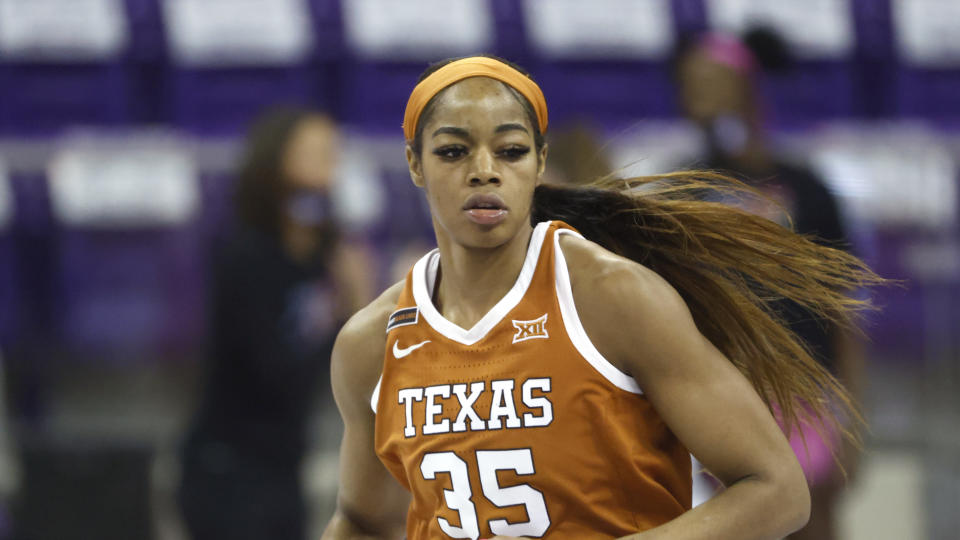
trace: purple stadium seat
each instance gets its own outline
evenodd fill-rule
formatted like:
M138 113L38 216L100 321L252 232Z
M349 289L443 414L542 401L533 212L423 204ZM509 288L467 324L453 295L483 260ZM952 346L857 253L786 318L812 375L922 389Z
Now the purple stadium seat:
M200 236L194 228L162 230L64 230L60 233L57 266L58 317L63 340L74 348L85 351L124 351L171 348L177 349L196 344L202 332L204 289L204 255Z
M167 118L171 124L199 134L230 135L241 134L254 116L267 106L279 103L331 107L331 99L326 88L334 86L319 84L331 77L331 64L320 62L330 50L327 36L316 38L314 12L328 19L334 12L327 2L309 3L305 0L288 0L278 5L264 3L264 9L275 8L274 16L266 19L257 17L255 12L230 12L230 3L218 2L191 4L193 9L179 9L180 3L167 3L163 11L169 59L165 74L168 85L164 99ZM231 40L221 39L225 32L232 36ZM270 39L258 39L269 34ZM255 37L243 39L247 35Z
M51 204L56 222L53 235L52 286L54 301L53 324L63 345L81 355L110 355L118 353L150 354L167 350L185 351L196 345L202 337L206 294L205 290L206 240L200 221L202 198L191 159L179 146L171 147L168 139L130 133L120 136L94 136L67 142L51 161L49 182Z
M771 75L763 78L762 83L765 93L770 101L770 115L767 120L775 128L793 129L813 126L821 122L849 118L855 116L858 111L855 98L856 80L852 62L842 61L797 62L790 71L782 75Z
M287 104L327 106L315 78L316 72L305 66L292 67L258 68L185 68L171 67L169 93L167 97L171 124L195 133L213 135L228 135L242 133L246 127L265 107L279 103Z
M573 117L590 116L607 126L620 127L639 118L671 116L676 112L671 83L665 58L654 61L617 60L585 61L546 58L536 52L530 41L530 29L522 0L493 0L488 3L493 20L494 44L487 50L467 52L490 52L516 62L530 70L545 92L550 109L551 120L562 121ZM355 56L344 68L341 93L345 121L365 130L392 134L398 132L407 98L419 75L430 62L459 54L439 53L425 53L422 59L412 60L408 54L397 58ZM676 2L683 16L683 27L696 26L703 10L693 9L686 0Z
M76 124L114 126L127 123L131 120L130 109L129 74L125 66L118 62L102 64L80 63L37 63L0 61L0 82L3 86L3 97L0 101L0 134L41 135L55 133L66 127Z
M960 72L955 69L924 69L901 66L897 71L895 87L896 107L897 115L908 118L921 118L945 128L955 129L960 127Z
M341 110L343 121L366 132L388 134L402 134L403 113L410 92L413 88L419 75L427 65L427 61L409 62L367 62L356 61L343 71L340 93L342 97Z
M677 111L672 80L666 62L617 62L537 61L529 68L540 83L550 108L551 121L559 123L581 117L586 117L612 130L622 129L639 120L663 118L675 115Z
M515 0L466 0L461 2L443 4L450 9L431 11L438 6L433 2L410 3L399 8L397 3L361 1L353 4L342 2L344 52L341 56L341 72L338 92L344 121L365 131L392 135L400 133L406 101L419 76L429 64L443 59L485 52L501 55L523 63L518 50L522 45L521 20ZM418 25L417 30L412 32L407 29Z
M898 46L897 33L905 30L892 14L888 14L889 18L884 28L888 31L886 48L888 69L892 74L885 90L892 102L891 108L887 111L889 115L907 118L920 118L946 128L956 129L960 124L960 73L956 68L960 59L960 52L955 52L954 57L943 64L935 60L920 62L915 62L908 58L909 52ZM931 39L938 39L933 33Z
M550 108L551 120L560 123L583 118L612 130L620 130L639 120L672 116L676 113L669 61L677 33L673 5L661 3L639 3L635 6L615 0L601 3L598 10L580 3L566 1L556 4L548 2L528 0L520 3L525 27L526 45L531 59L528 67L540 83Z
M129 33L122 0L100 3L102 9L70 13L51 9L48 3L19 2L14 11L17 15L8 19L3 26L5 35L0 51L0 79L3 97L0 101L0 133L31 135L54 133L75 124L112 126L130 122L131 75L124 62Z
M949 34L956 32L956 20L952 19L949 11L925 8L925 4L901 2L887 6L887 10L884 29L888 31L888 65L892 66L893 75L888 84L894 105L890 111L891 115L909 118L920 118L946 128L956 129L960 124L960 59L960 50ZM943 3L944 8L955 9L951 3Z

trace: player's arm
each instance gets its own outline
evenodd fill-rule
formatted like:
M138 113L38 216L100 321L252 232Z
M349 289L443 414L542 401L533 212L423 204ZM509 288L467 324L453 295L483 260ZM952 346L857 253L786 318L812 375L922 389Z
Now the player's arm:
M635 378L664 421L700 462L722 481L728 489L706 503L657 528L628 537L632 540L684 539L739 540L779 539L801 527L809 517L809 494L802 471L784 435L747 379L699 332L682 298L667 282L645 267L611 254L581 239L568 237L561 243L568 261L576 305L586 330L600 352L612 363Z
M375 416L371 408L370 397L380 376L385 348L385 330L388 316L396 301L398 291L396 285L348 321L337 337L331 360L331 377L334 395L345 426L340 452L340 475L337 510L322 536L322 540L402 539L406 511L410 496L391 475L377 457L374 448L374 432Z

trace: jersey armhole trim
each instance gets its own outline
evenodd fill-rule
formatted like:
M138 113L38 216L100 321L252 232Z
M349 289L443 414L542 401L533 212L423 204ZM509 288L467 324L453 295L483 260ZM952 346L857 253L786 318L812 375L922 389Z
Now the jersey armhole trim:
M636 394L643 394L642 390L633 378L620 370L612 364L597 350L584 329L576 309L566 261L560 246L560 238L562 234L570 234L583 238L578 233L565 229L558 229L554 234L555 270L556 292L564 327L574 346L584 359L606 379L615 386L625 391Z
M372 393L370 400L371 407L375 415L377 413L377 409L379 397L380 390L382 381L382 374L381 374Z

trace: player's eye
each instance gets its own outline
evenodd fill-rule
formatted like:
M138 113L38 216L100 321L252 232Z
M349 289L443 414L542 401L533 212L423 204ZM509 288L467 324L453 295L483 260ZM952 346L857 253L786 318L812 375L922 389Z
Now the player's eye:
M512 145L500 150L499 154L503 157L509 160L517 160L521 158L530 152L530 148L528 146L516 145Z
M433 152L433 154L445 160L454 160L464 156L467 152L466 148L461 145L446 145L436 148Z

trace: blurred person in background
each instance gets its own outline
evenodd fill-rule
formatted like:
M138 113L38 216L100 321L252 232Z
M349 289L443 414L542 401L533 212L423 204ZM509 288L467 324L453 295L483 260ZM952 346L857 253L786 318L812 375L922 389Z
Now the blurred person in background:
M788 227L799 233L814 236L820 242L832 247L849 247L836 201L816 175L806 167L786 162L772 150L764 128L763 106L756 83L761 70L777 71L788 68L789 56L784 43L777 35L766 29L754 29L741 39L730 35L708 34L682 42L675 60L675 73L681 105L686 116L703 131L708 154L695 165L733 174L751 184L764 197L738 199L734 204ZM858 451L853 445L841 443L842 437L835 431L826 428L820 434L811 423L802 427L804 437L795 429L789 439L803 467L811 489L812 509L809 525L789 538L828 540L835 537L834 510L838 496L855 472ZM815 358L845 385L856 401L862 397L862 347L855 335L840 330L793 303L784 301L779 310L787 323L809 346Z
M556 128L547 138L551 151L548 155L544 177L547 182L563 185L583 185L603 178L613 173L613 169L605 152L603 142L597 131L585 122L576 122Z
M369 299L371 265L362 264L363 252L345 241L333 217L330 193L339 153L339 129L327 115L299 109L275 109L264 114L251 128L238 173L235 196L237 224L215 253L213 263L209 354L199 405L182 447L182 478L179 500L187 528L194 540L238 539L304 539L307 518L301 480L301 465L308 446L307 426L318 396L322 406L332 405L328 389L329 355L336 330L358 305Z
M0 539L9 538L11 533L11 524L9 510L9 503L15 496L19 487L20 475L19 462L12 434L12 429L7 413L7 400L5 371L3 355L0 351Z

